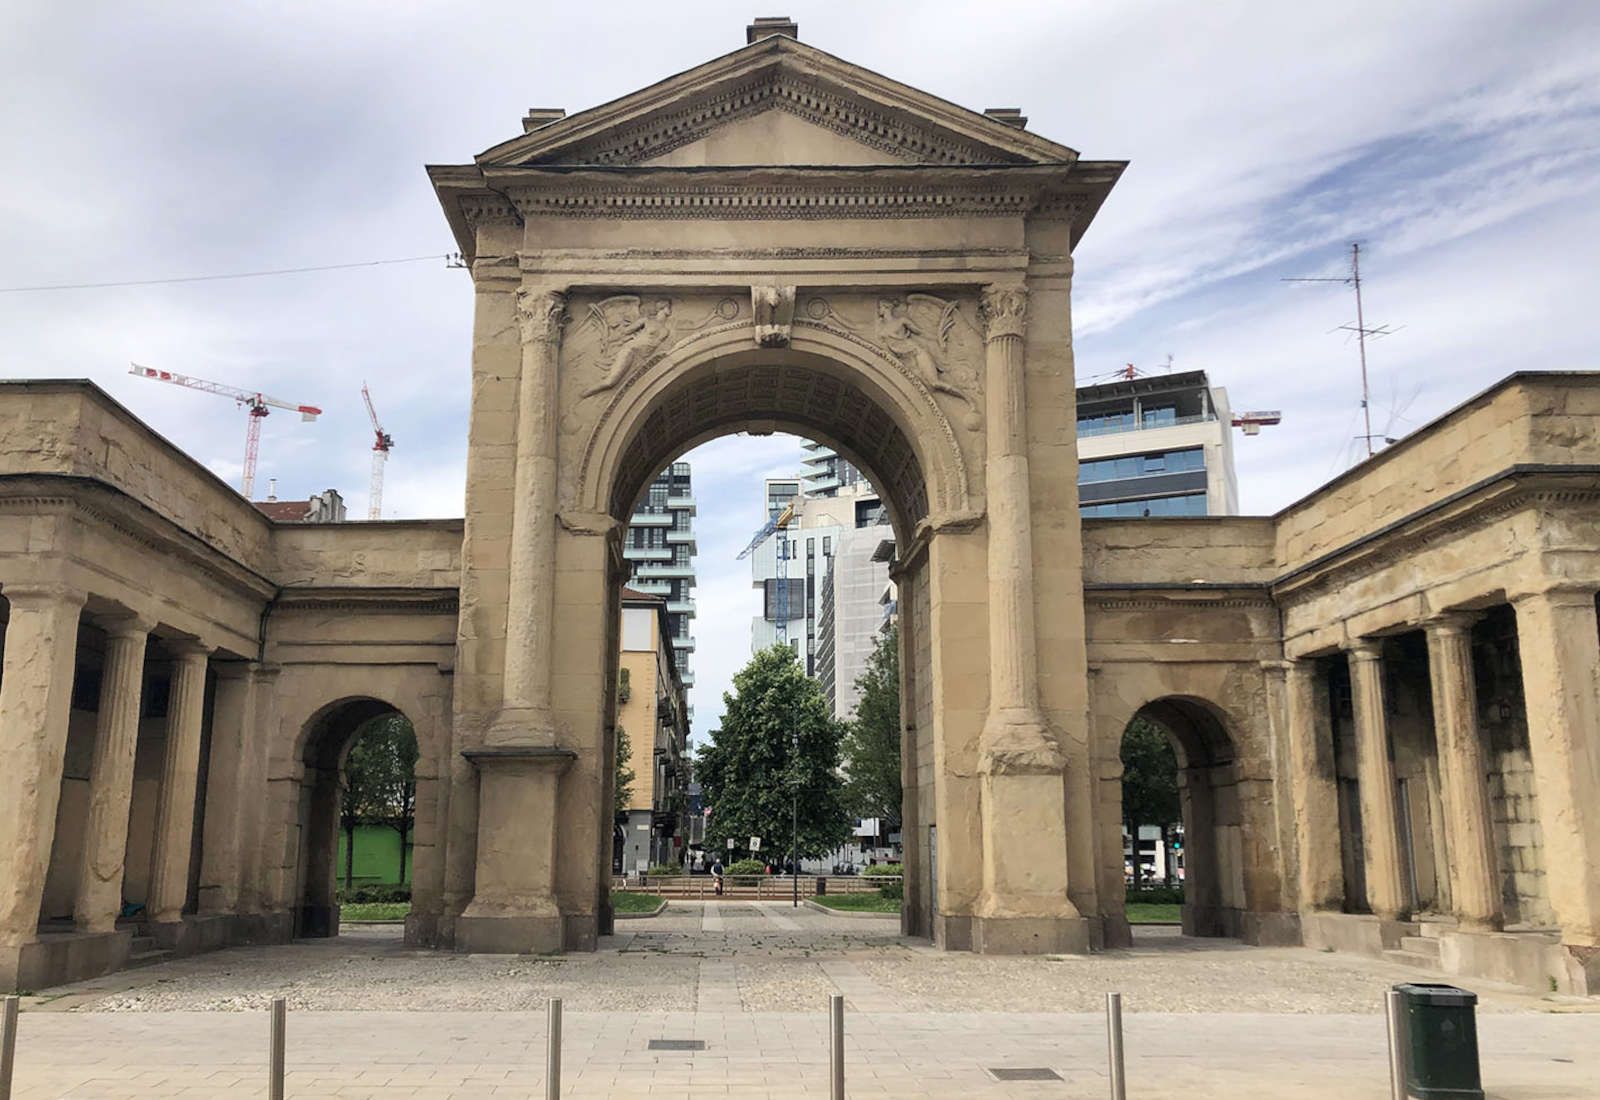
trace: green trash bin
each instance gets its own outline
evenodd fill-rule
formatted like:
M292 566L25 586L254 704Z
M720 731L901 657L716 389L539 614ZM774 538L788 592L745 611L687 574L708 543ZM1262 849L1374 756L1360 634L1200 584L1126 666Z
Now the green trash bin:
M1481 1084L1475 1020L1476 994L1447 984L1429 983L1401 983L1392 987L1401 994L1406 1094L1424 1100L1485 1100Z

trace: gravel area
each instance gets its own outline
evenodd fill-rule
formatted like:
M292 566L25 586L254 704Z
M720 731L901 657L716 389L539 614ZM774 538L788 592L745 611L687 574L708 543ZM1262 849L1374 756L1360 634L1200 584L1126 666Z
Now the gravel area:
M1144 932L1136 948L1085 957L1014 958L937 952L924 941L900 938L897 919L839 918L803 908L733 902L711 908L675 902L660 916L627 922L594 953L555 957L462 955L405 948L398 928L366 927L331 940L230 950L178 960L48 991L28 1000L31 1010L86 1012L256 1011L283 995L292 1009L399 1011L537 1011L549 996L561 996L570 1011L691 1012L721 1003L751 1012L794 1011L841 991L875 1011L946 1012L1098 1012L1106 989L1123 992L1125 1012L1372 1013L1393 981L1440 979L1382 961L1299 949L1247 948L1231 941L1184 939L1171 930ZM1476 982L1482 1013L1600 1008Z

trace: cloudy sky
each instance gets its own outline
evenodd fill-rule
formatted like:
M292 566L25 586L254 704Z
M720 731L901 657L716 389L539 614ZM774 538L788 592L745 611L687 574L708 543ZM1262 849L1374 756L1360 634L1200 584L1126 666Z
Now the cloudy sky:
M1342 273L1349 241L1362 241L1368 322L1398 330L1371 347L1375 429L1401 436L1515 369L1595 369L1600 288L1600 6L1588 1L1019 2L822 4L790 7L806 42L969 107L1021 106L1033 130L1098 158L1133 162L1077 252L1076 338L1080 380L1121 366L1206 368L1240 407L1282 409L1285 423L1236 448L1244 510L1273 511L1353 462L1360 412L1355 350L1336 327L1354 319L1348 291L1335 284L1285 284L1283 276ZM282 414L266 421L262 467L287 497L338 486L364 516L370 440L358 388L366 379L397 445L387 478L386 516L459 515L465 445L471 287L439 259L309 274L136 287L18 292L9 288L141 280L438 256L455 249L421 166L460 161L519 131L528 106L591 107L741 45L749 4L240 3L13 5L0 44L0 375L89 377L225 478L239 475L244 417L219 399L129 378L131 360L263 390L328 410L316 425ZM721 439L692 454L701 508L697 727L714 727L728 674L746 657L754 594L732 559L760 518L760 477L796 466L795 441Z

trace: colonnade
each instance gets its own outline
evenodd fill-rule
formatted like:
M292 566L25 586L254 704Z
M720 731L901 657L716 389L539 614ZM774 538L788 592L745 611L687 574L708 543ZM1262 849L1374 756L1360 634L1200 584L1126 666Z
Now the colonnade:
M146 660L155 621L127 610L85 613L87 593L59 585L7 585L3 593L9 604L0 687L0 834L13 840L0 848L0 951L39 942L41 910L53 855L78 660L80 620L103 630L106 639L90 765L81 851L74 874L73 929L79 933L112 934L122 909L139 726L145 706ZM146 910L157 940L175 942L180 932L189 891L212 648L194 638L162 637L161 650L171 663ZM202 855L202 912L236 913L247 885L240 836L249 794L241 787L255 771L241 757L254 693L263 673L255 662L218 662L213 725L230 733L213 739Z
M1596 612L1597 585L1546 588L1511 596L1546 861L1562 871L1548 876L1549 898L1566 945L1600 945L1600 816L1588 811L1600 803L1600 746L1600 624ZM1488 931L1502 928L1504 915L1487 776L1489 762L1478 720L1478 700L1471 646L1472 612L1446 612L1418 624L1426 636L1453 914L1462 930ZM1377 639L1353 638L1344 649L1350 666L1366 891L1365 904L1380 920L1408 920L1415 905L1405 874L1381 647ZM1300 911L1338 909L1345 895L1333 744L1319 719L1318 682L1313 658L1289 661L1289 738L1293 762Z

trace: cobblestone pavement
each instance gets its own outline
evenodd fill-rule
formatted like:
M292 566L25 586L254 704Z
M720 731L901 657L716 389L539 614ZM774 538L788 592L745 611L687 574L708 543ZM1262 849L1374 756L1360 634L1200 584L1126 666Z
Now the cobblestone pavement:
M280 994L290 1003L290 1098L543 1096L544 1001L558 995L566 1006L564 1096L826 1096L827 997L840 992L847 1001L850 1096L1105 1096L1103 994L1119 989L1127 1012L1130 1093L1141 1098L1386 1096L1381 991L1424 973L1352 956L1184 939L1170 930L1147 930L1134 949L1081 958L1028 959L946 954L899 936L896 919L843 917L776 903L733 902L702 905L676 902L658 917L623 922L597 953L553 958L457 955L406 949L393 928L354 928L338 939L213 953L54 989L24 1001L17 1098L262 1095L267 1003ZM1493 1097L1600 1096L1600 1000L1578 1001L1470 982L1479 995L1485 1078ZM1064 1080L1035 1084L1000 1083L987 1069L1047 1066ZM695 1053L649 1051L650 1038L704 1038L707 1049Z

